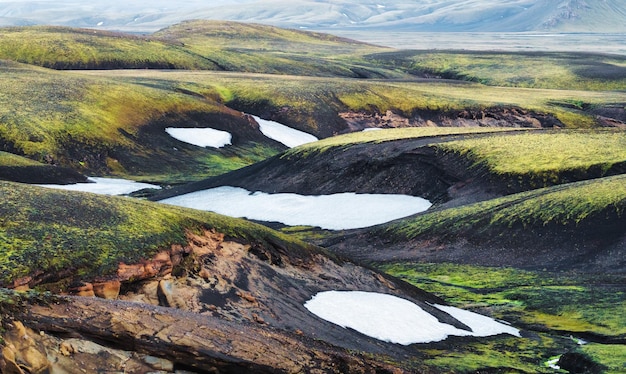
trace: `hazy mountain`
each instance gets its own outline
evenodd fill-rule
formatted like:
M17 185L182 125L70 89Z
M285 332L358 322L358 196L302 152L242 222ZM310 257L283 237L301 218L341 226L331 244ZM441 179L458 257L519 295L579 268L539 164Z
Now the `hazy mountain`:
M368 0L362 1L338 0L272 0L268 1L238 0L205 1L191 0L180 2L161 0L117 0L103 1L49 0L27 1L0 0L0 25L54 24L81 27L94 27L132 31L153 31L187 19L220 19L271 24L283 27L321 29L379 29L405 31L504 31L510 32L539 31L592 32L626 32L626 11L622 0L426 0L419 1L393 0Z

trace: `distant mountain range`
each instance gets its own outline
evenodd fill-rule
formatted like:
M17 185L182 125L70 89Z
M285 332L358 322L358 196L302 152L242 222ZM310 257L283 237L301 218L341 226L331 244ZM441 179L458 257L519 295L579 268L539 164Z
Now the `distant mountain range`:
M152 32L178 22L190 19L216 19L269 24L282 27L318 30L369 30L439 32L449 31L458 32L582 32L621 33L626 32L626 8L623 0L430 0L414 1L367 0L363 1L337 0L275 0L265 1L243 0L221 0L215 1L189 0L182 2L159 0L97 0L93 1L61 0L46 0L28 1L0 0L0 26L44 24L59 25L139 32Z

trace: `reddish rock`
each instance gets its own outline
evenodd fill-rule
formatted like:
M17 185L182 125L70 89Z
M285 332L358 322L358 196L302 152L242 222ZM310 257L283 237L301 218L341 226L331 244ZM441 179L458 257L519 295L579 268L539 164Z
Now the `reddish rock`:
M95 297L95 295L92 283L86 283L82 282L72 286L68 289L68 293L72 295L78 296L91 297Z
M120 293L121 283L119 280L110 280L112 281L93 283L93 291L95 296L106 299L116 299Z

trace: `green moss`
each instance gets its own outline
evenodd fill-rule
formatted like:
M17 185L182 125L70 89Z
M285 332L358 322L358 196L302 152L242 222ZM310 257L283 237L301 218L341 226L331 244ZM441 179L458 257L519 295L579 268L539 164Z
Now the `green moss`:
M149 257L173 244L185 244L187 232L194 232L205 229L214 229L231 237L256 242L267 240L288 243L295 248L303 246L299 242L261 226L237 219L220 216L215 214L125 198L101 196L86 193L66 192L4 182L0 183L0 282L5 285L21 277L38 272L46 274L63 270L82 277L104 276L115 270L120 262L130 263Z
M27 166L41 166L42 164L36 161L20 156L11 153L0 151L0 166L10 166L14 167Z
M445 372L473 372L489 368L499 368L505 372L554 372L542 364L550 358L575 349L587 354L596 361L610 368L609 372L619 373L623 368L623 346L596 344L578 346L576 340L568 337L588 333L619 338L625 336L626 321L623 312L626 301L624 283L620 277L610 278L586 277L579 274L554 273L468 265L397 262L378 265L381 270L437 295L455 306L476 311L504 320L525 331L522 338L503 337L491 340L486 339L468 344L437 346L424 351L428 354L423 363ZM537 330L545 332L537 334Z
M599 131L561 131L545 133L529 133L513 136L496 136L450 142L436 146L440 149L460 154L468 158L475 164L485 165L490 171L497 174L520 175L540 175L546 178L557 178L560 171L586 170L592 167L599 167L603 170L609 170L614 164L624 162L626 158L626 131Z
M404 139L413 139L440 136L486 133L505 131L513 131L515 130L504 128L464 127L414 127L412 128L407 128L387 129L376 131L358 132L326 138L316 142L305 144L289 150L285 153L285 157L298 154L305 155L310 152L322 152L330 148L337 147L341 147L364 143L376 143Z
M593 359L596 362L600 363L608 369L604 372L607 374L613 374L624 373L626 370L626 345L622 345L618 344L614 345L596 344L587 344L579 348L578 351L587 355Z
M513 227L526 227L552 225L569 225L574 227L591 217L605 215L622 217L626 208L626 175L616 176L540 189L512 195L483 202L424 214L383 226L376 231L380 234L402 240L415 238L421 235L438 235L442 237L452 237L460 233L474 232L477 236L486 228L500 227L506 229Z
M215 69L215 65L209 61L192 53L179 45L169 43L149 37L140 37L124 34L93 30L67 28L63 27L37 26L33 27L14 27L2 29L2 38L0 38L0 59L4 59L57 69L161 68L192 69Z
M166 120L171 125L192 123L200 118L220 118L233 121L238 119L239 114L214 101L182 93L171 87L139 85L102 78L48 70L10 62L0 63L0 135L0 139L21 154L35 160L42 161L52 158L57 163L91 175L114 174L120 176L137 176L153 181L173 179L161 174L178 174L177 181L196 180L244 166L278 153L281 149L261 144L242 144L223 150L199 148L176 153L171 146L164 149L157 144L170 138L164 132L145 134L145 130ZM160 133L164 139L159 140Z

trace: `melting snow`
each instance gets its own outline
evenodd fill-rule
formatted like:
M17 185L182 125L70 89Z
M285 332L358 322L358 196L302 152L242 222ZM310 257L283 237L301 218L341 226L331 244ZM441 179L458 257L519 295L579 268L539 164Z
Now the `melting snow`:
M274 221L293 226L300 225L317 226L327 229L337 230L367 227L383 223L418 213L426 210L432 205L429 201L422 198L405 195L383 194L366 194L344 193L328 195L308 196L289 193L268 194L261 192L252 193L242 188L224 186L216 188L194 192L160 201L167 204L211 211L230 216L266 221Z
M304 304L309 311L323 319L343 327L351 328L365 335L384 341L405 345L416 343L425 343L445 340L449 336L470 336L481 337L502 334L509 334L520 337L519 330L485 316L453 307L435 305L435 307L447 313L472 329L472 332L456 328L451 325L439 322L438 319L414 303L398 297L385 294L356 291L328 291L319 293Z
M66 185L44 184L46 185L38 185L43 187L67 190L89 192L107 195L122 195L127 194L146 188L160 189L160 186L145 183L141 183L129 180L110 178L92 177L87 179L94 183L81 183Z
M209 147L220 148L231 144L232 139L232 135L227 132L210 128L166 128L165 131L171 136L178 140L194 145L202 147Z
M313 142L319 140L317 137L302 131L291 128L277 122L262 119L256 116L252 116L259 125L260 127L260 131L267 137L277 141L291 148L307 143Z

